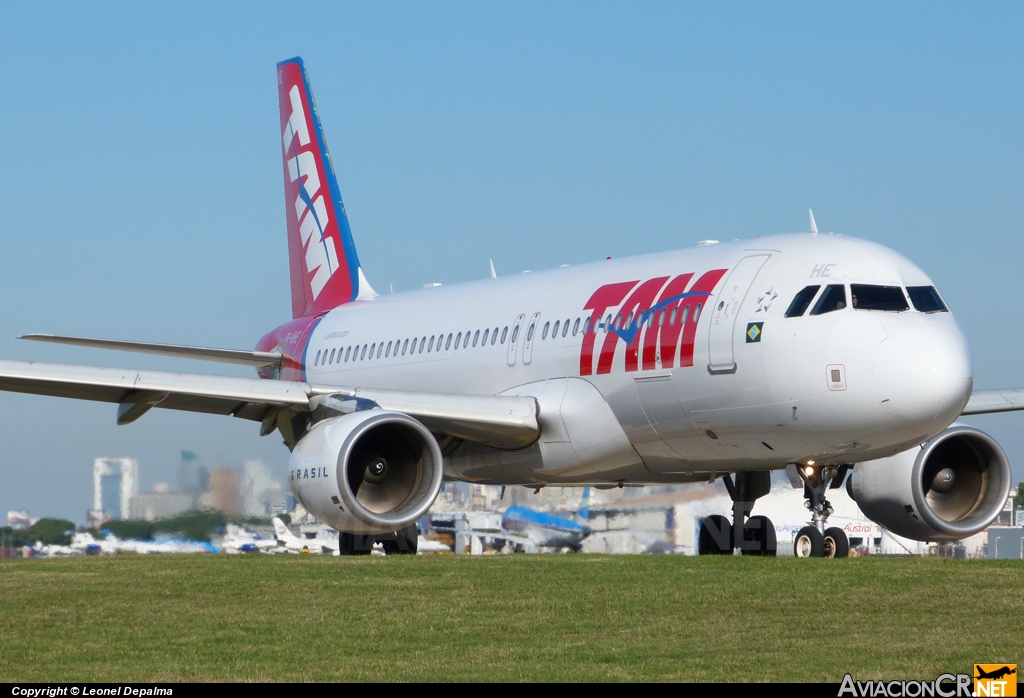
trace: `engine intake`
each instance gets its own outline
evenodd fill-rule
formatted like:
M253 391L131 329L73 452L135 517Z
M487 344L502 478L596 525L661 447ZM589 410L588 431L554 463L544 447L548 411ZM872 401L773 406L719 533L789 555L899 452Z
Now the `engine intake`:
M868 517L899 535L919 541L939 541L958 540L981 531L995 520L1004 507L1010 488L1011 474L1008 460L997 442L984 432L966 425L954 425L920 447L883 459L857 464L847 483L848 492Z
M396 531L414 522L426 513L439 492L443 473L443 460L436 440L423 424L403 413L374 409L323 420L315 425L298 443L289 462L290 483L297 500L320 520L340 530L364 534Z

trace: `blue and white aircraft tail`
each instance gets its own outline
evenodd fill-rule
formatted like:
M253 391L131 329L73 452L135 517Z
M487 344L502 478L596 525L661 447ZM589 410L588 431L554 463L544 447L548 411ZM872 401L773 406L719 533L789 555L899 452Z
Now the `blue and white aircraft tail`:
M504 537L518 547L527 550L534 548L567 548L579 552L582 548L582 542L591 532L589 521L589 505L590 487L584 489L581 508L570 517L539 511L525 506L513 506L506 510L502 520L502 526Z

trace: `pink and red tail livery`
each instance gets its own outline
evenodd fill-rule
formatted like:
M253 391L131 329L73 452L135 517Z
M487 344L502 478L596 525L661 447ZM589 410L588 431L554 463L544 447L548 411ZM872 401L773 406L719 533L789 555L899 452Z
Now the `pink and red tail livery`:
M346 214L305 69L300 57L278 63L278 76L293 318L319 315L333 308L356 299L360 293L359 263Z

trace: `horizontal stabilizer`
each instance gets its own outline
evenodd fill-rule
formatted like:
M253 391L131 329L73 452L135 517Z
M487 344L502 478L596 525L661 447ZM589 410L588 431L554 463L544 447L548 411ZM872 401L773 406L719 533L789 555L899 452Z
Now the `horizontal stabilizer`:
M103 349L212 361L258 367L276 367L280 365L282 357L281 353L237 350L117 340L98 339L40 334L30 334L18 338L28 340Z
M534 442L540 435L537 404L534 397L483 395L462 395L335 387L298 382L144 370L0 360L0 390L116 403L120 406L118 420L122 425L133 421L153 407L225 415L261 421L275 408L292 408L298 411L314 410L326 396L366 398L384 409L401 412L421 421L434 432L505 449L522 448Z
M983 414L1019 410L1024 410L1024 389L1007 389L1005 390L996 390L974 391L961 415Z

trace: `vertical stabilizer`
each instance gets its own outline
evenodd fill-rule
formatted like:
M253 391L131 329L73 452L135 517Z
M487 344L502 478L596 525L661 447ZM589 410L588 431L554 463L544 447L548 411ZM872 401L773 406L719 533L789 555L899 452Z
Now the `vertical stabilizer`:
M293 318L318 315L339 305L356 300L369 300L377 295L369 286L362 274L344 207L303 62L300 57L278 63L278 74L288 241Z
M275 537L280 541L288 541L286 540L297 538L287 527L280 518L274 517L272 521L275 531Z

